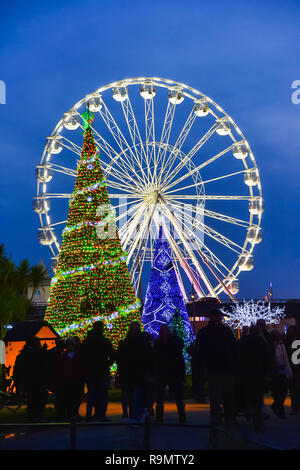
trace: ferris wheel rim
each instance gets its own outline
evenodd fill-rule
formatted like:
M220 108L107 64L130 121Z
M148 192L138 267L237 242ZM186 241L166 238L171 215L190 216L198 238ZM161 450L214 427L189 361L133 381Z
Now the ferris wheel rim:
M183 95L193 100L204 98L222 114L221 117L210 112L216 119L227 118L239 136L241 141L246 145L252 164L251 170L256 171L258 181L256 186L259 192L259 196L254 196L253 188L249 185L249 201L255 198L262 202L262 192L259 172L257 166L252 150L242 132L227 112L216 103L209 97L203 93L185 84L178 82L172 80L154 77L139 77L137 78L127 78L110 83L99 88L93 92L87 95L76 103L67 113L76 112L89 99L95 95L109 90L115 87L128 87L132 85L140 85L145 83L170 89L170 87L178 87ZM260 230L261 220L261 213L257 214L257 222L253 224L254 215L250 211L248 229L255 227ZM251 256L255 248L255 244L250 244L249 250L245 250L248 243L246 237L245 239L240 256L245 252ZM64 119L62 118L55 127L50 137L50 139L56 136L61 130ZM41 160L40 165L47 163L50 159L45 158L49 149L47 143L44 149ZM239 269L234 275L235 278L240 274L241 270L238 266L238 258L229 272L233 274L237 267ZM41 183L37 181L37 198L41 197L45 198L46 192L39 193L39 187ZM42 231L46 227L50 227L50 222L47 226L43 224L43 214L39 214ZM242 161L246 171L249 171L248 163L245 157ZM217 296L223 290L222 286L217 286L216 291ZM54 256L56 257L55 250L52 249L52 245L49 246ZM230 135L233 142L237 142L234 136ZM51 227L58 224L63 222L59 222L51 225ZM59 251L59 246L57 243L56 247ZM191 93L195 94L196 96L189 95ZM80 148L77 150L79 155Z

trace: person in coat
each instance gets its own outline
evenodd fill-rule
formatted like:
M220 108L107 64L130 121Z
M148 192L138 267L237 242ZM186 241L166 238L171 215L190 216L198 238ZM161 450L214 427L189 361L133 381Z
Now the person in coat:
M136 423L141 422L145 414L146 402L146 388L147 378L151 371L151 362L152 352L150 344L147 338L142 334L140 324L137 320L130 323L128 331L124 341L120 343L117 354L118 360L118 366L121 371L123 388L125 386L129 405L129 418L131 422Z
M57 389L56 408L59 421L68 421L74 417L80 420L79 411L79 407L82 401L82 390L83 368L78 349L76 346L76 341L72 337L65 339L64 346L65 346L64 350L58 359L57 366Z
M27 412L29 421L34 422L39 422L44 421L44 411L47 398L47 371L46 352L41 347L39 339L34 337L26 343L23 349L17 357L14 368L14 379L18 386L18 393L28 401Z
M284 342L288 356L293 375L292 379L289 383L289 389L291 400L291 415L298 415L300 407L300 364L295 363L293 360L293 355L299 346L300 342L300 335L298 330L295 325L289 325ZM296 344L298 340L298 345Z
M179 337L172 333L168 325L164 324L160 326L159 336L154 345L154 373L156 393L156 420L159 424L163 422L164 406L166 387L168 386L176 401L179 419L179 423L185 423L186 421L185 405L183 399L183 388L185 380L185 366L183 354L183 342Z
M223 406L224 412L225 426L228 430L232 430L234 426L234 408L235 382L237 362L237 344L231 329L223 323L223 313L218 309L214 309L207 314L209 321L208 325L199 331L196 340L195 353L200 369L203 369L208 381L210 404L211 423L214 428L222 423L221 403Z
M271 408L275 415L281 419L285 418L284 402L287 396L289 383L293 381L293 374L285 346L282 341L280 332L277 328L271 331L272 345L271 370L271 387L273 398L273 402Z
M241 338L238 344L238 355L239 363L238 374L241 391L245 399L247 415L250 415L253 421L254 431L263 431L263 419L262 406L265 387L270 365L269 350L268 346L259 333L259 327L253 324L250 329L250 334Z
M104 336L104 327L103 322L97 320L93 325L81 347L80 351L80 355L84 370L84 375L87 385L87 406L86 417L87 421L94 420L105 422L111 421L106 417L108 401L108 392L110 384L110 368L115 360L115 353L112 344L108 338ZM93 408L96 411L92 417Z

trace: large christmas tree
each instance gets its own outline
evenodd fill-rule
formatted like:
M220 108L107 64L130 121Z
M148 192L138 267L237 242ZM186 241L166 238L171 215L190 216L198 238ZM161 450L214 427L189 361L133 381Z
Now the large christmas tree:
M152 269L146 294L145 302L142 319L146 331L158 338L160 326L163 324L167 324L171 327L175 312L179 315L183 321L185 332L185 341L188 346L194 339L194 334L189 319L184 300L178 281L171 255L171 251L168 243L164 235L161 226L159 232L159 237L157 241Z
M116 347L120 339L124 337L129 323L133 320L140 320L139 308L140 304L134 292L126 263L126 254L122 249L114 218L114 211L111 207L104 176L102 171L98 152L91 129L86 125L81 159L78 163L77 174L74 191L70 200L70 206L67 224L63 232L63 238L55 275L52 281L50 300L47 308L45 317L62 336L79 335L82 339L94 321L103 320L105 327L105 333Z

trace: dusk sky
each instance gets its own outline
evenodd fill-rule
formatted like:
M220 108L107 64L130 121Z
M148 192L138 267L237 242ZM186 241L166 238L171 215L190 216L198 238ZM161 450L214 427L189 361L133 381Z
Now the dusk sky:
M255 248L255 267L253 271L241 274L239 298L262 298L267 292L269 281L273 281L274 298L300 298L300 260L299 184L300 176L300 104L292 104L292 82L300 79L300 1L202 1L198 0L108 1L19 1L3 2L1 8L0 79L6 83L6 104L0 104L0 195L1 227L0 240L17 263L24 257L36 264L41 257L50 266L50 250L37 241L38 218L32 209L32 200L36 193L35 167L40 161L46 139L64 113L87 94L108 83L124 78L144 76L167 78L190 85L209 96L231 115L243 131L254 153L261 178L265 209L262 220L263 242Z

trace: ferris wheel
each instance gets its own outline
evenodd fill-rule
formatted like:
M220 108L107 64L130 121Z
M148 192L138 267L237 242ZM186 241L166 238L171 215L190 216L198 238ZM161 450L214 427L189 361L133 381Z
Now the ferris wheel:
M146 267L152 263L160 225L169 244L174 265L184 298L188 299L187 286L192 286L199 298L209 296L218 297L223 291L232 297L238 292L238 279L241 271L248 271L254 268L253 252L256 244L262 241L261 221L263 202L259 173L252 151L241 130L227 113L208 96L184 84L165 79L146 77L126 79L103 86L76 103L60 120L46 143L40 163L36 168L37 194L33 201L34 210L38 213L40 222L38 234L40 243L49 246L52 254L52 266L54 271L60 249L61 233L67 221L68 207L77 173L76 166L80 157L87 110L94 119L90 125L98 148L112 206L116 211L116 220L123 249L127 251L127 262L135 289L138 294Z

